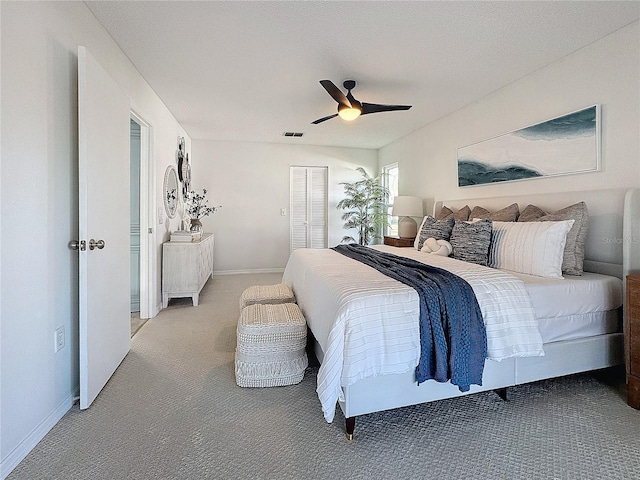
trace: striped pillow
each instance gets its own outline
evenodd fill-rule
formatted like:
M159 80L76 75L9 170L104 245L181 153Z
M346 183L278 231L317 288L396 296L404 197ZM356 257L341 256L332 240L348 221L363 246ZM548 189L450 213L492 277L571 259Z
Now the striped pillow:
M575 204L554 212L547 213L538 207L529 204L524 210L518 220L518 222L538 221L560 221L573 219L575 222L567 236L567 241L565 246L563 264L563 273L571 275L583 275L584 252L586 237L589 221L588 209L584 201Z
M493 232L488 263L490 267L508 270L521 273L550 278L563 278L562 273L563 254L566 243L567 235L575 220L565 220L563 221L529 222L493 222Z

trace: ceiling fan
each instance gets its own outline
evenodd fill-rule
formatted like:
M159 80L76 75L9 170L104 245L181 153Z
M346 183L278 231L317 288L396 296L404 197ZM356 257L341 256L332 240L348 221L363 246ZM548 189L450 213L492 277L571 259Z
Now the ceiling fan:
M338 113L321 118L310 123L317 124L338 116L348 121L354 120L361 115L382 112L400 110L407 110L411 108L411 105L385 105L360 102L353 97L351 91L356 85L356 81L352 80L347 80L343 82L343 86L347 91L346 96L334 83L329 80L321 80L320 83L334 100L338 103Z

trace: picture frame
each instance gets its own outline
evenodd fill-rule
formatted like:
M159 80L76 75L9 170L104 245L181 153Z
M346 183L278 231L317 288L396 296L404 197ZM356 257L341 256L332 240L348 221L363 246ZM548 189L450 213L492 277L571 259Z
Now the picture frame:
M601 133L600 106L596 104L591 106L479 142L457 149L458 173L458 186L463 187L501 182L525 180L555 176L599 171L601 167L600 142Z
M189 159L189 155L190 154L186 153L183 161L181 167L181 171L183 191L183 198L186 199L190 190L191 186L191 169Z

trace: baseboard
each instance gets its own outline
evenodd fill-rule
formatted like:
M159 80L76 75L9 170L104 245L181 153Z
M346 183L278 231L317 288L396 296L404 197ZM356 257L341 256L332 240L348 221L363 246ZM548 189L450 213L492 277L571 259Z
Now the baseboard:
M162 306L162 302L161 302L156 305L154 310L150 316L149 318L153 318L159 314L163 307Z
M18 446L5 457L0 464L0 478L4 480L31 451L72 407L75 402L74 398L78 396L78 391L65 398L39 425L35 427L27 437L18 444Z
M270 269L257 269L235 270L230 270L214 271L213 276L221 275L245 274L275 273L284 273L284 268L274 268Z

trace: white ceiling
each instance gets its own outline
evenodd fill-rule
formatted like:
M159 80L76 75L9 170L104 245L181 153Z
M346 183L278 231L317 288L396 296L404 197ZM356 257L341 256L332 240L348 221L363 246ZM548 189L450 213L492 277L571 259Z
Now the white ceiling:
M87 5L193 139L286 143L367 148L379 148L571 53L640 18L640 2L585 1L369 2L298 1L292 2L179 1L87 1ZM412 104L412 110L365 115L350 124L338 118L313 126L311 121L336 112L337 105L317 81L328 78L340 87L345 79L354 79L359 83L352 92L358 100L373 103ZM303 138L284 138L284 131L304 132Z

